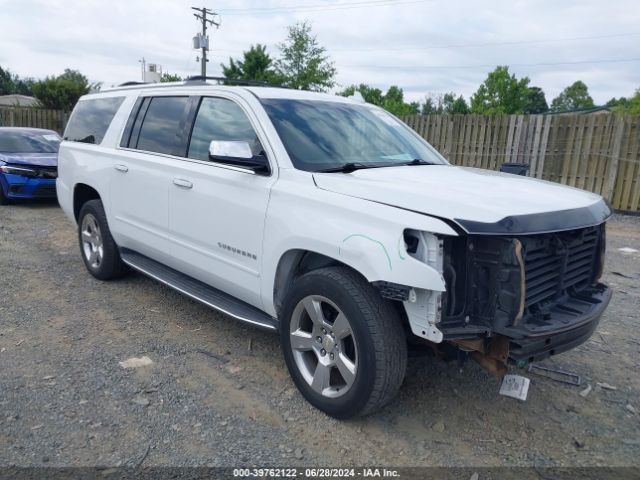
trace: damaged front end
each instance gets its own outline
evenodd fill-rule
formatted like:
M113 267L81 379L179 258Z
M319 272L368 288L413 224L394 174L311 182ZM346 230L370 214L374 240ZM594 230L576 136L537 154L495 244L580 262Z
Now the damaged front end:
M442 309L438 327L443 334L443 339L466 351L485 368L498 375L505 374L507 363L514 363L520 366L566 351L586 341L592 334L611 297L610 289L599 281L603 268L605 245L605 223L599 225L559 232L528 235L468 235L444 238L443 274L447 287L442 299Z

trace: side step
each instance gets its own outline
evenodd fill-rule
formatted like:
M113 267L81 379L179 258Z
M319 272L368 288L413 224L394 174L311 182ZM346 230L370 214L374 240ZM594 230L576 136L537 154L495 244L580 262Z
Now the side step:
M213 287L138 253L127 249L121 249L121 257L123 262L138 271L212 308L237 319L268 330L278 330L278 320L271 317L264 312Z

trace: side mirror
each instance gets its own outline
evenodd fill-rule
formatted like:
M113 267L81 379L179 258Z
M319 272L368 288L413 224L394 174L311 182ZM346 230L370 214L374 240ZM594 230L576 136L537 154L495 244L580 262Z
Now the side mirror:
M210 142L209 153L209 159L212 161L249 169L258 174L267 175L270 173L269 163L265 155L253 155L251 148L248 142L244 141L219 141L215 140Z

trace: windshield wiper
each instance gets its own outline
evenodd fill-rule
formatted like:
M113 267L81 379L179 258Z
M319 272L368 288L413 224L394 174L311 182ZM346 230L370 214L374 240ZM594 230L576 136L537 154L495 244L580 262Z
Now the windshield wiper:
M389 164L370 164L354 162L349 162L342 165L325 169L315 170L315 172L322 173L330 173L334 172L349 173L361 169L378 168L390 166Z
M428 165L440 165L437 163L428 161L421 159L413 159L412 161L405 163L404 164L404 165L409 166Z

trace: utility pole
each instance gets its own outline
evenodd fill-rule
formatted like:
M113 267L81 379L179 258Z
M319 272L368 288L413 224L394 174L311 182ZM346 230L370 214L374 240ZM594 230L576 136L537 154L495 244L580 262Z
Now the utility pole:
M143 56L141 60L137 60L141 63L142 81L144 82L145 81L145 77L146 61L144 57Z
M202 22L202 32L200 37L199 46L202 50L201 65L201 73L202 77L206 77L207 52L209 49L209 44L207 34L207 25L219 27L221 22L215 20L215 18L218 14L204 7L200 8L190 7L198 13L194 13L194 16Z

